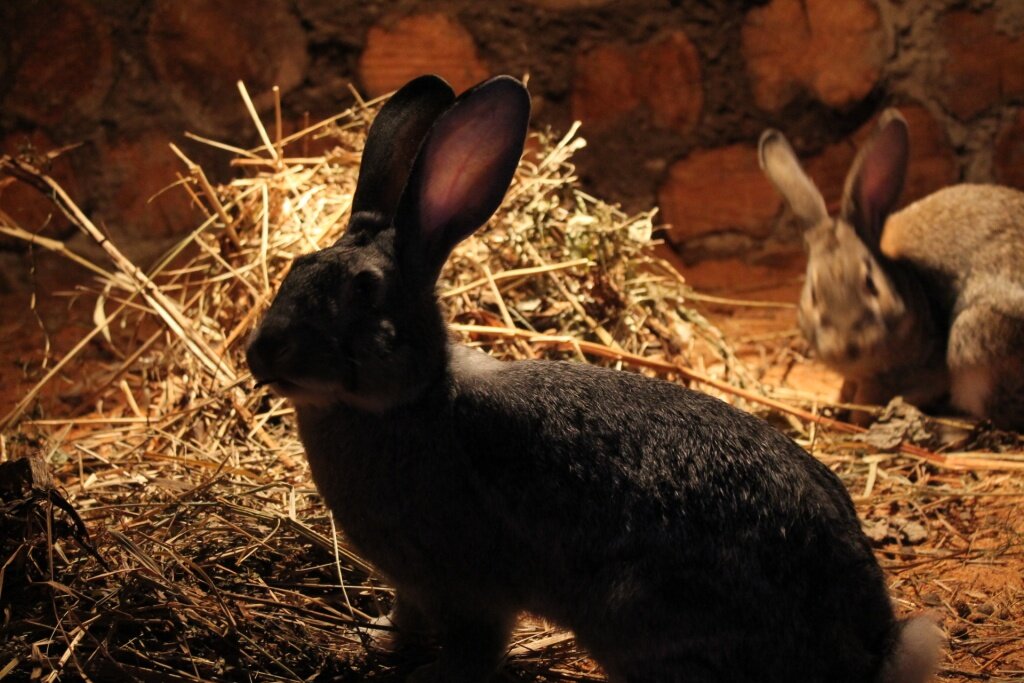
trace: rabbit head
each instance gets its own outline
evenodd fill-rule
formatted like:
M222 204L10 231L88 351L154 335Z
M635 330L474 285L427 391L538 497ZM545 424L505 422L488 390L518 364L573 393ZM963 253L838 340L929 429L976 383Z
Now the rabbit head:
M906 121L894 110L886 111L870 139L862 146L847 176L839 216L829 217L822 195L802 169L786 138L777 130L766 130L759 142L759 164L805 228L805 241L808 252L806 277L798 308L800 328L821 359L847 376L868 375L887 364L900 340L913 332L916 311L905 290L903 273L880 252L879 245L885 220L898 200L907 166L908 140Z
M450 87L436 76L423 76L405 85L381 108L368 134L349 223L343 236L331 247L296 259L259 327L254 331L245 355L255 378L299 405L332 405L339 402L376 413L410 401L443 373L447 339L433 290L440 269L453 247L486 221L501 203L522 152L530 109L528 91L515 79L500 76L478 85L456 99Z

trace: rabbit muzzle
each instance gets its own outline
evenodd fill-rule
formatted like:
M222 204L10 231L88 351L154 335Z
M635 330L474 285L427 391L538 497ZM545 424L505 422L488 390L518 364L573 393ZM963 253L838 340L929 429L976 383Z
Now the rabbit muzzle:
M276 394L299 403L323 404L332 392L318 382L300 380L291 369L294 364L294 357L300 352L293 340L295 335L285 327L275 325L269 320L255 330L246 349L246 359L257 387L267 386Z

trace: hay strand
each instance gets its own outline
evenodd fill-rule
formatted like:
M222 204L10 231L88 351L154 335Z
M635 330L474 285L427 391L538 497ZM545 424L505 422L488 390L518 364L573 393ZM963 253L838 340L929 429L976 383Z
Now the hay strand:
M296 256L336 240L345 226L366 130L381 99L365 102L283 137L276 94L272 140L242 85L239 90L263 145L251 150L189 134L189 138L231 156L237 179L217 187L179 149L187 200L202 204L208 216L147 274L127 260L54 181L25 160L3 157L0 170L45 191L110 256L112 267L90 267L97 281L87 290L108 303L92 328L4 418L0 460L42 453L63 495L90 529L99 559L74 543L74 521L69 511L42 501L1 501L0 515L31 513L23 536L0 535L0 601L7 606L6 639L0 638L0 678L23 672L44 681L64 678L232 681L387 680L405 672L366 647L369 626L390 605L391 591L336 531L308 476L287 403L250 387L241 359L246 337ZM585 145L575 127L564 136L537 133L503 207L487 228L458 247L443 272L438 294L456 335L500 358L557 358L599 363L692 384L761 414L791 435L839 474L851 491L902 612L925 607L942 612L953 643L942 674L948 678L1010 680L1024 668L1020 645L1024 612L1020 507L1024 494L1020 438L979 429L950 450L904 442L885 454L851 437L863 431L826 414L827 402L763 384L726 337L697 307L703 303L742 311L779 309L780 304L699 295L652 248L653 213L630 216L578 189L571 155ZM567 633L529 615L520 622L510 653L510 671L518 680L603 680ZM40 401L40 387L60 376L75 377L73 408ZM31 234L5 219L4 233L28 240ZM786 362L788 347L766 349L764 357ZM65 249L31 235L37 244L74 259ZM309 155L312 138L328 148L321 156ZM744 344L790 343L777 336ZM96 347L107 353L96 360L82 350Z

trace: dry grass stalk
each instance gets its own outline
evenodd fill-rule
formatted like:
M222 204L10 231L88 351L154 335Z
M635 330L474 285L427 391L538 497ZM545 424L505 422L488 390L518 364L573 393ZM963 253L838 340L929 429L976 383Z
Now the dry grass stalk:
M2 168L50 192L74 222L106 248L116 271L96 266L99 323L58 366L84 378L76 389L84 398L78 411L36 406L36 419L24 419L35 392L4 422L4 458L34 452L45 456L67 496L89 524L109 570L68 542L68 523L57 509L45 532L18 541L16 554L27 589L15 596L0 583L0 601L11 609L0 644L0 677L23 670L45 680L87 674L91 679L228 680L388 679L396 670L365 650L367 621L387 606L389 590L337 536L310 482L285 402L249 388L240 357L244 339L296 255L330 244L345 225L366 128L379 102L358 103L350 110L284 138L276 117L274 141L258 122L263 145L254 151L205 140L234 155L241 177L223 187L208 186L203 171L181 154L190 173L185 187L207 212L207 219L148 274L126 261L56 184L20 160L4 158ZM689 303L695 298L674 268L650 253L653 214L631 217L577 189L570 155L584 144L573 131L560 139L536 135L504 206L487 229L458 248L444 271L439 292L457 335L501 358L556 357L606 363L699 384L729 399L771 408L767 414L835 469L854 493L902 608L926 606L943 611L956 641L947 675L1008 677L1024 668L1019 645L1024 620L1019 507L1024 484L1008 470L1022 466L1021 457L1004 454L1006 439L984 444L991 452L938 455L910 444L901 454L879 454L843 436L849 427L772 395L737 358L730 343ZM600 680L599 673L574 647L571 638L536 619L525 619L511 650L514 676L526 680ZM84 350L98 345L115 361L88 359ZM321 156L310 156L308 143L331 143Z

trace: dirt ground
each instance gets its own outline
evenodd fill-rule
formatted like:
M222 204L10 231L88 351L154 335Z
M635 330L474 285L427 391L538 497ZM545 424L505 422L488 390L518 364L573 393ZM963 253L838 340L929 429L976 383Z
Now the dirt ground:
M936 513L929 522L947 526L951 536L962 540L971 551L995 550L999 555L979 562L964 555L957 561L955 553L934 572L907 578L913 585L917 606L932 609L944 615L944 625L951 640L951 652L940 675L943 680L960 681L985 680L1024 681L1024 611L1024 516L1021 508L1024 478L1021 473L1006 475L976 471L969 478L983 482L985 494L950 505L937 499L923 503ZM763 369L766 380L827 401L835 400L842 378L806 356L796 323L795 309L746 308L708 305L708 315L737 348L738 354L753 366ZM685 270L687 279L698 291L730 298L795 303L801 286L802 256L794 254L780 258L773 267L747 265L740 261L708 261ZM896 508L880 505L851 486L851 494L869 525ZM921 558L882 563L898 586L904 573L918 570ZM975 509L972 517L957 509L964 504ZM937 482L947 476L938 471L931 478ZM999 636L988 630L1000 621Z
M795 427L780 416L778 422L838 472L849 488L886 572L900 614L926 609L941 617L950 642L939 677L943 681L1024 681L1024 518L1020 508L1024 495L1022 472L981 468L946 469L849 442L839 435ZM818 396L824 403L834 398L840 382L835 375L804 356L792 306L800 285L801 255L781 255L772 266L751 266L738 261L709 261L684 270L688 281L702 294L729 299L730 303L703 301L699 306L734 345L739 356L771 383L803 397ZM25 295L6 295L0 302L0 410L4 414L39 381L46 340L50 343L49 367L92 328L92 312L84 299L70 307L66 298L42 297L34 313ZM342 630L329 622L319 631L308 622L298 636L324 652L320 660L273 651L268 656L292 674L269 674L259 680L295 680L318 676L318 680L390 680L387 666L375 664L348 635L345 648L336 645ZM125 536L142 521L119 507L123 500L96 488L110 468L98 463L84 468L80 460L54 462L54 475L70 503L90 506L83 514L102 554L125 546ZM525 619L510 657L509 680L602 680L592 664L568 645L569 638L541 620ZM62 653L61 637L74 640L75 631L44 637L40 633L54 633L54 610L23 614L8 610L0 634L12 638L9 650L0 645L0 680L14 661L14 680L40 680ZM291 608L323 615L337 602L336 590L304 573L307 562L329 578L332 559L314 547L308 554L284 559L269 555L249 581L280 592L281 584L265 585L274 572L298 571ZM76 408L88 397L88 378L79 370L59 374L43 394L44 411L29 414L53 416ZM92 653L98 662L126 642L158 637L151 634L124 635L124 622L158 623L153 605L138 597L138 614L126 601L118 604L121 631L112 627ZM238 577L223 581L204 563L223 607L255 619L268 602L245 601ZM84 605L82 584L101 586L105 575L86 558L79 562L76 577L53 577ZM314 514L313 528L330 533L321 515L307 481L300 485L300 515ZM161 489L177 495L182 485L151 477L145 489L155 507L165 503ZM231 533L225 536L228 554L232 545L253 544L244 557L259 558L267 543ZM203 551L190 547L186 538L169 550L176 562L204 564L203 558L178 554ZM193 649L212 638L194 621L183 636ZM990 449L1004 451L1021 452L1020 442L1004 436ZM99 348L86 350L87 364L103 365L111 360ZM86 626L101 618L103 599L92 602L93 616L75 616ZM88 660L65 656L59 665L95 671ZM360 665L323 664L329 658L349 658ZM137 663L140 671L161 672L154 663ZM159 543L140 555L158 559ZM236 674L206 674L220 680L236 680ZM130 470L119 474L118 486L135 475ZM202 514L182 507L180 518ZM760 302L759 306L737 305L736 300ZM292 468L300 481L304 467ZM287 619L273 627L291 628ZM74 553L68 543L61 552ZM89 491L90 467L95 467Z

